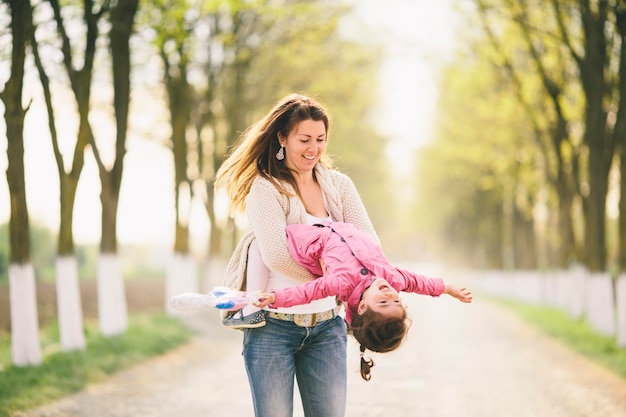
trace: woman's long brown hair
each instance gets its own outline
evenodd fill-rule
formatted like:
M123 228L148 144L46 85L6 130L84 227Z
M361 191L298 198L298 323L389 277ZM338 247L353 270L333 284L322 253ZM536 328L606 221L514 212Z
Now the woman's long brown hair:
M326 110L321 104L309 97L299 94L290 94L278 102L265 117L248 128L232 152L219 169L216 175L215 188L225 184L227 194L232 202L231 210L244 212L245 208L245 200L253 182L257 175L261 175L274 183L279 191L286 195L291 195L280 183L287 182L299 193L295 177L283 161L279 161L275 156L280 148L279 135L286 137L301 122L305 120L323 121L326 127L327 139L330 125L330 118ZM332 164L325 153L319 161L329 168Z

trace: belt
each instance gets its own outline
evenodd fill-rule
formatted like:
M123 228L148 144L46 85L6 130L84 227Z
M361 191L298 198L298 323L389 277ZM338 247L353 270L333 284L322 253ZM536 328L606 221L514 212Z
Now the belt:
M278 320L294 322L297 325L301 327L311 327L319 323L332 319L337 316L336 309L332 309L330 310L318 313L304 314L297 314L285 313L270 311L268 313L268 317L273 318Z

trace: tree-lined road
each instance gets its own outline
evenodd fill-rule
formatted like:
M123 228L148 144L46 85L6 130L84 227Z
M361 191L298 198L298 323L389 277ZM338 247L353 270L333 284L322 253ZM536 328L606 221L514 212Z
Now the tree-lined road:
M405 295L413 323L408 340L398 352L372 356L376 362L371 382L361 380L358 370L358 349L353 339L349 339L348 353L349 381L347 417L416 417L626 417L626 381L580 356L529 326L507 310L478 298L469 306L444 296L438 299L414 295ZM89 387L83 392L20 416L41 417L97 416L102 417L157 417L252 416L251 401L240 351L241 333L219 327L214 310L187 319L200 332L193 342L172 352L114 376L104 383ZM294 416L303 416L297 401Z

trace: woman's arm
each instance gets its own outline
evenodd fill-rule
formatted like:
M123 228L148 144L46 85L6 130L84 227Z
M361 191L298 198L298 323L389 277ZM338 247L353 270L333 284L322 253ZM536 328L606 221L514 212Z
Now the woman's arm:
M373 225L367 213L367 211L353 182L348 176L335 170L332 175L335 184L337 188L342 202L344 222L353 224L362 230L370 234L379 245L381 243L376 233Z

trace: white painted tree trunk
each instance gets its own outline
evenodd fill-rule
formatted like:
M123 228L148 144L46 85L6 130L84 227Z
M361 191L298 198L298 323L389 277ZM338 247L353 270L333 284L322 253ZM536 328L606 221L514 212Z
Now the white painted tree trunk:
M617 338L616 342L618 347L622 348L626 347L626 273L619 276L616 284L617 314Z
M195 261L191 255L187 254L174 254L171 259L167 267L166 278L165 311L170 315L174 315L179 314L168 305L168 300L172 297L185 292L199 292L197 272L197 266Z
M206 265L204 281L203 285L207 292L211 291L215 286L220 286L224 278L225 270L226 272L227 263L224 259L217 257L209 259Z
M567 296L566 310L570 317L574 319L578 319L584 316L586 299L586 289L588 277L588 273L584 267L576 266L569 269L567 291L566 298Z
M98 260L97 271L98 305L99 321L100 332L105 336L111 336L121 334L127 330L128 322L128 317L127 306L123 276L122 275L120 262L118 256L114 254L104 254L101 253Z
M615 309L612 280L608 273L590 273L587 283L587 301L586 318L592 328L598 332L610 336L615 335Z
M39 336L39 330L34 269L31 263L23 265L11 264L9 268L11 326L12 360L15 366L39 365L42 361L42 357Z
M78 277L78 270L77 261L75 256L63 256L56 259L56 276L57 308L59 324L60 339L63 350L67 351L78 350L84 350L86 345L85 340L83 324L83 315Z

